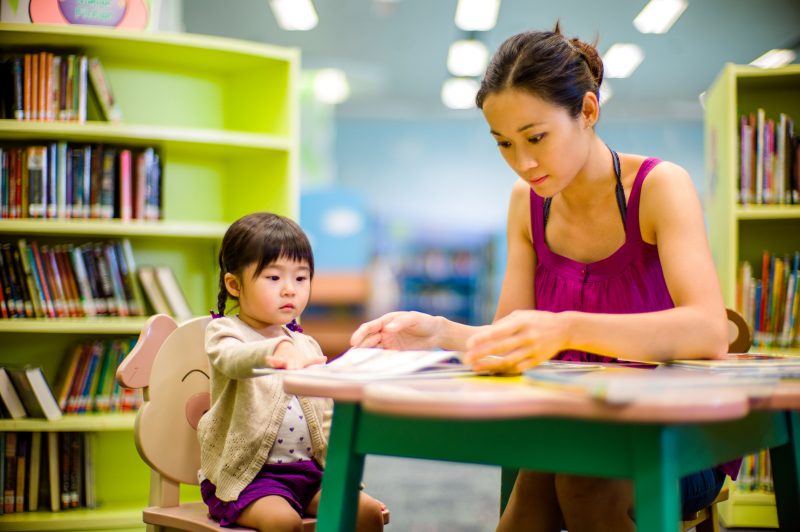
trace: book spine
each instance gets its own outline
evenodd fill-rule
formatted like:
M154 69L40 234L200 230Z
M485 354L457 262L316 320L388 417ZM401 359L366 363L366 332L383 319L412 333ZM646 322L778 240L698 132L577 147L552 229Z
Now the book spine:
M27 276L25 272L18 246L9 245L15 274L19 282L23 300L25 315L27 317L36 317L38 312L38 302L34 302L36 296L33 292Z
M32 218L42 218L46 216L46 192L48 188L46 183L47 151L46 147L42 146L29 146L27 149L27 164L29 184L29 197L28 216Z
M67 195L67 169L69 165L67 146L66 142L61 141L57 143L56 152L56 170L55 177L56 191L55 193L56 211L55 217L62 219L68 218Z
M105 219L111 219L114 213L116 176L117 172L117 153L115 149L104 149L102 156L102 169L99 194L99 217Z
M24 89L24 58L20 56L15 56L12 61L12 67L14 90L13 111L13 115L16 120L25 120Z
M80 55L78 62L78 88L77 111L77 121L84 124L86 120L87 106L88 78L87 69L88 71L88 58L84 55Z
M46 217L52 219L57 218L57 186L58 160L57 143L50 143L47 147L47 164L45 168L46 174L47 191L46 198Z
M35 53L31 53L31 70L30 68L31 76L30 80L31 82L31 115L30 120L36 121L39 120L38 90L39 84L38 85L39 71L39 56Z
M79 291L83 312L87 316L92 317L97 315L94 298L89 277L86 269L83 255L79 249L69 245L68 251Z
M104 257L107 264L112 287L113 296L118 315L127 317L130 313L127 304L127 299L122 278L120 265L119 265L113 243L110 243L104 246Z
M3 498L4 514L15 513L16 470L17 464L16 456L17 450L17 433L13 432L5 432L5 454L4 458L5 462L5 472Z
M45 301L44 309L45 308L49 317L56 317L57 315L51 290L38 245L34 240L29 245L29 256L34 274L38 286Z
M125 221L131 220L133 215L132 190L132 158L131 150L127 149L120 150L119 165L119 207L117 211L119 218Z

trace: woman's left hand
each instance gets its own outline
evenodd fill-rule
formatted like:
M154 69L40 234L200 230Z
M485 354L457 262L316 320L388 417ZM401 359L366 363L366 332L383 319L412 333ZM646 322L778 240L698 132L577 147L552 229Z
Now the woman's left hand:
M560 351L567 348L569 341L569 323L566 313L557 313L533 310L513 312L471 337L467 342L467 350L464 361L472 364L476 371L489 371L495 373L519 373L553 357Z

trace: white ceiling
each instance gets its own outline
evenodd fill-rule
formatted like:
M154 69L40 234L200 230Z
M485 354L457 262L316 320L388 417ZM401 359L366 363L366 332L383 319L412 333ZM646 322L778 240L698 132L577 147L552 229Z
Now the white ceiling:
M631 78L610 80L615 95L604 108L605 119L701 119L698 95L707 88L726 62L748 63L772 47L800 47L800 0L689 0L689 7L666 35L640 34L631 23L647 0L502 0L497 26L489 32L476 32L491 51L511 34L530 29L551 29L558 18L564 33L590 41L597 39L601 55L614 42L636 42L643 48L646 58ZM476 111L447 111L440 100L440 87L447 75L446 58L450 42L466 35L452 22L457 0L313 0L320 19L316 28L306 32L288 32L277 27L267 0L184 0L183 19L187 31L238 38L301 48L303 68L339 67L346 72L351 81L352 97L337 109L338 116L385 118L447 116L475 116Z

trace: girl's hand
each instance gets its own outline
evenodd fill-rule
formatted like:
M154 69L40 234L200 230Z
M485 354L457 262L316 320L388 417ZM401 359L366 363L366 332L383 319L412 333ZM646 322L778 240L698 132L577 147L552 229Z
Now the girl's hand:
M400 312L392 312L374 320L363 324L355 331L351 338L351 346L356 347L378 347L388 349L408 350L413 349L427 349L438 347L439 320L435 316L413 311L402 311Z
M325 364L328 358L324 356L317 356L310 358L304 358L292 342L288 341L283 341L276 347L272 356L266 356L265 359L270 368L291 370L300 369L313 365Z
M467 342L467 350L464 361L472 364L475 370L499 373L519 373L553 357L560 351L567 348L569 343L569 324L566 314L543 311L531 310L527 311L515 311L470 338Z

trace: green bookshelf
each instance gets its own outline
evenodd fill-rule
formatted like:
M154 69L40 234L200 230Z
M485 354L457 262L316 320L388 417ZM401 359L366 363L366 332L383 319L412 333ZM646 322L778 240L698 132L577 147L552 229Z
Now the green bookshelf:
M78 51L101 59L124 118L120 123L101 122L90 105L87 123L0 121L0 143L23 141L68 141L156 147L161 157L163 189L162 220L155 222L104 220L0 220L0 241L15 241L21 237L46 243L98 241L109 238L129 238L137 265L169 265L174 269L195 315L206 314L216 301L218 244L229 223L248 212L268 210L297 218L299 205L298 163L299 159L298 106L299 50L229 39L185 34L140 33L82 26L57 26L0 23L0 50L3 54L28 51ZM71 415L53 423L42 420L0 420L0 431L81 431L93 434L97 508L0 515L0 531L57 530L144 530L140 512L148 503L150 470L139 457L133 441L134 413L94 415ZM146 317L129 318L39 319L0 320L0 363L41 365L52 383L69 346L86 339L138 335ZM197 499L197 490L190 486L183 495Z
M761 69L753 67L727 64L707 92L705 103L705 136L706 172L708 187L706 210L711 250L718 273L726 306L735 307L737 267L742 260L749 260L754 266L760 265L763 250L767 249L776 253L789 253L800 249L800 206L786 205L740 205L737 199L739 176L739 116L764 108L767 118L777 118L781 111L800 121L800 65L791 65L776 69ZM721 504L720 514L727 527L778 527L773 494L751 493L735 490L735 482L729 500ZM797 354L797 349L779 351Z

